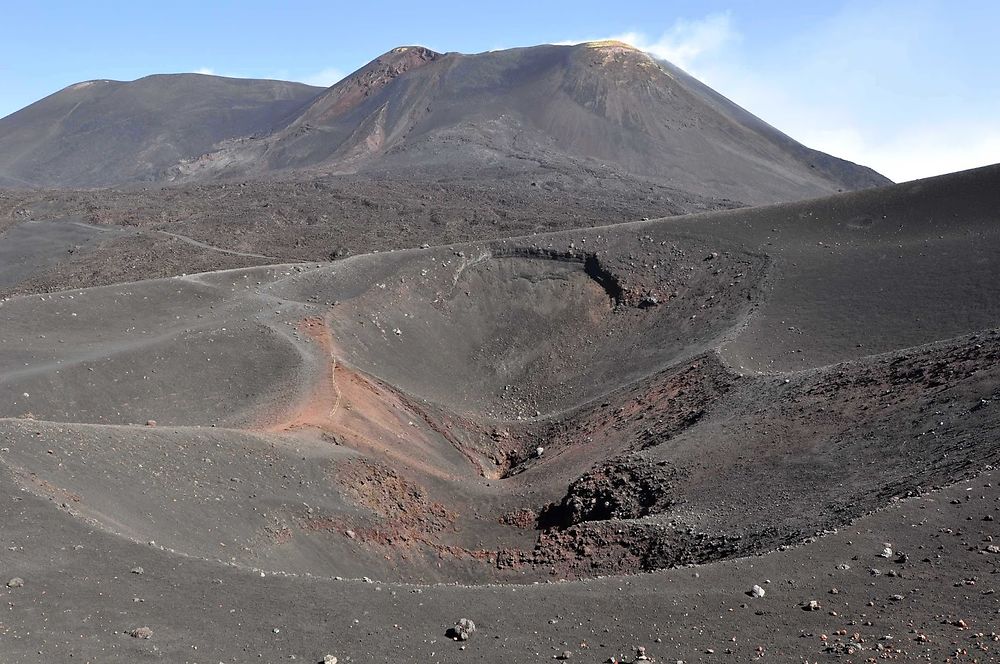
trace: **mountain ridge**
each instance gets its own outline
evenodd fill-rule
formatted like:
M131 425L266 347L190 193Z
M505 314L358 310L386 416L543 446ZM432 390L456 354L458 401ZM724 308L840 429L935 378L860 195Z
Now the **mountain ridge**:
M871 169L807 148L672 65L620 42L590 42L573 46L542 45L474 54L438 53L422 46L404 46L389 50L326 90L285 82L236 79L189 74L149 76L130 83L97 80L68 87L0 121L0 186L101 187L148 181L187 182L236 177L268 177L285 171L305 174L376 173L398 177L414 170L475 173L487 169L517 169L560 165L578 169L611 169L630 177L652 178L701 196L722 197L753 204L791 200L890 183ZM117 106L110 110L93 91L108 89ZM66 124L57 113L83 115L82 121Z
M69 186L89 187L157 180L164 169L185 156L211 150L220 140L264 132L288 118L321 89L298 83L220 77L198 74L155 74L128 82L100 79L73 84L0 120L0 185Z

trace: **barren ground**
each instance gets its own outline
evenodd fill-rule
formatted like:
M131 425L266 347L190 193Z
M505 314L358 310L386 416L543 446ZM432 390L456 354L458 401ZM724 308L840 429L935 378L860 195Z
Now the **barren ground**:
M657 661L991 660L996 658L997 487L1000 320L998 168L994 168L807 202L354 256L337 260L250 267L12 297L0 302L0 485L5 493L2 571L25 582L11 589L0 636L12 662L68 657L85 661L320 661L327 652L347 661L542 661L569 650L574 660L603 661L643 645ZM444 633L461 616L480 626L463 650ZM285 248L253 240L224 249L279 258ZM173 239L220 261L269 261L210 249ZM125 634L144 625L153 631L149 640ZM761 599L746 594L755 583L767 591Z

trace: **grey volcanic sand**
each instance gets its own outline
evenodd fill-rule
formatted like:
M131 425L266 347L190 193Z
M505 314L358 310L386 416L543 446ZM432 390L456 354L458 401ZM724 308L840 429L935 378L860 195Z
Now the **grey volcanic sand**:
M547 660L564 650L594 662L643 644L660 661L748 660L822 658L860 633L864 658L898 649L897 659L941 661L963 647L989 661L998 603L991 584L1000 556L990 552L999 496L990 466L999 458L997 397L1000 390L999 169L994 167L931 180L801 203L437 248L365 255L325 264L260 267L14 298L0 303L0 431L5 494L2 571L27 582L12 590L0 637L11 662L73 656L84 661L318 661L328 652L348 661ZM481 626L463 651L443 634L461 616ZM149 641L122 634L141 625L154 630ZM744 594L756 582L768 591L762 600ZM897 552L879 559L884 542Z
M941 492L906 500L813 543L760 557L631 577L514 587L414 586L261 574L178 555L153 544L131 543L81 522L50 503L4 482L4 571L25 578L24 588L5 590L9 603L2 629L5 662L32 662L63 659L97 662L171 661L182 662L319 661L329 652L344 661L544 661L569 648L578 660L599 662L643 644L658 661L754 661L762 647L765 659L823 661L827 645L844 644L859 633L868 658L880 644L901 661L944 661L959 649L984 662L995 657L996 642L989 636L997 624L996 554L983 553L987 537L998 538L996 524L982 519L998 512L998 478L992 472ZM474 619L479 629L463 651L443 631L463 615ZM899 564L877 557L885 542L910 556L907 563ZM123 632L145 625L154 631L149 641L130 638ZM765 586L767 595L758 601L745 594L752 583ZM815 598L823 605L821 611L805 612L799 606ZM951 624L963 619L968 630ZM144 575L129 573L141 565Z
M0 289L9 288L63 261L71 254L79 256L88 254L101 243L127 235L128 231L119 227L97 226L71 221L56 222L40 221L26 221L14 224L4 230L0 247Z

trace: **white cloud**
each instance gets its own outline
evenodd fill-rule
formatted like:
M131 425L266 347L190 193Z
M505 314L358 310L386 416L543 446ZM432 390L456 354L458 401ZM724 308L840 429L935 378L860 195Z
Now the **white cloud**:
M344 78L345 74L340 70L336 68L327 68L313 74L300 78L299 81L310 85L324 87L330 87Z
M612 38L632 45L657 57L668 61L685 70L696 71L699 60L705 56L716 52L731 43L738 40L738 35L733 28L730 13L711 15L697 21L679 20L665 33L656 39L651 39L642 33L634 32L623 33Z
M855 127L803 129L796 138L811 147L870 166L895 181L900 182L954 172L996 163L1000 158L1000 126L970 125L958 121L934 126L910 126L882 135L868 135Z

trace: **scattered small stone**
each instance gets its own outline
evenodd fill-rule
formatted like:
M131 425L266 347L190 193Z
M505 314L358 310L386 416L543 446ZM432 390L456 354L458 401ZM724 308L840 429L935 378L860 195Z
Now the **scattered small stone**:
M838 655L854 655L863 649L863 646L859 643L855 641L849 642L838 642L827 645L824 649L825 652Z
M760 585L754 584L748 593L749 595L755 598L762 598L765 596L766 592Z
M9 580L6 584L8 588L19 588L24 586L24 580L19 577L14 577Z
M134 629L128 632L129 636L139 639L150 639L153 635L153 630L147 626L143 626Z
M641 298L639 304L640 308L648 308L656 306L659 304L659 299L655 295L651 294L647 294Z
M323 657L322 664L338 664L338 658L332 655L328 654Z
M472 620L465 618L461 618L454 626L448 630L447 635L450 638L457 641L467 641L476 630L475 624Z
M535 448L535 457L540 457L544 454L545 450L545 448L540 446Z
M998 554L1000 554L1000 546L996 545L990 545L986 547L985 551L989 553Z
M901 601L904 599L903 595L899 594L894 594L890 596L889 595L889 600L892 601Z
M557 655L554 655L553 658L559 660L569 660L572 656L572 652L567 650L568 651L564 651Z
M803 610L810 611L818 611L821 607L820 603L816 600L811 600L802 605Z
M139 575L143 575L144 573L144 569L140 566L138 566L131 569L130 572L133 574Z
M887 559L893 557L893 551L891 547L885 546L879 556Z
M157 426L157 424L156 420L151 419L146 421L146 426L149 427L153 427Z

